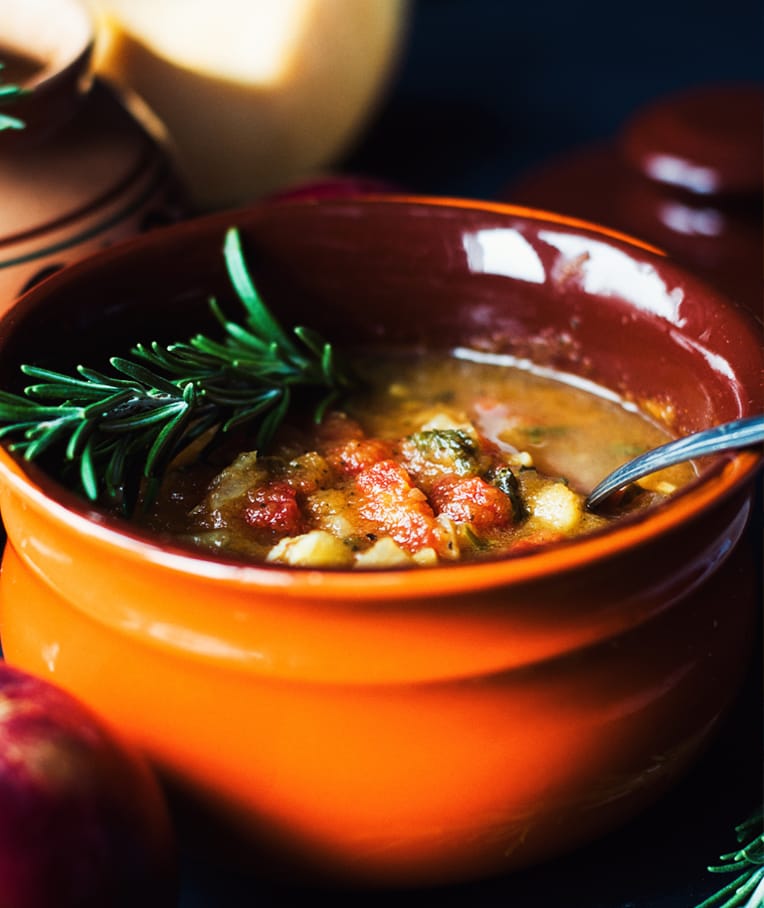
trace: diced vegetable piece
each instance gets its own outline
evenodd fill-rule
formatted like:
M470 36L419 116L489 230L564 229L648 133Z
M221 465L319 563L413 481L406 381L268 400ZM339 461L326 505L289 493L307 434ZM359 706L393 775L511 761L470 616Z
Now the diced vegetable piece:
M462 477L452 475L444 477L435 484L430 497L436 513L444 515L459 523L469 523L479 532L510 524L513 520L513 505L508 495L478 476Z
M265 471L258 462L258 451L249 451L241 454L212 481L203 507L205 511L213 515L217 512L223 511L228 505L245 496L250 488L258 483L265 474Z
M305 530L305 522L297 500L297 492L285 481L273 480L248 491L243 515L247 524L256 529L266 530L278 537L286 535L295 535Z
M331 469L325 458L315 451L309 451L289 461L288 465L290 485L303 494L308 494L325 486L332 478Z
M283 538L272 548L267 557L267 562L276 562L293 566L317 567L350 567L353 563L353 552L342 541L330 533L322 530L313 530L302 535Z
M667 496L673 494L676 490L676 485L666 478L666 474L670 472L669 470L661 470L639 479L635 483L641 488Z
M359 531L356 525L357 519L349 505L347 493L344 489L324 489L316 492L308 497L305 503L305 513L312 527L329 532L340 538L350 537Z
M366 550L355 555L354 567L364 569L421 566L435 566L439 560L438 555L432 547L425 547L412 554L407 553L391 537L383 537Z
M443 533L423 492L415 486L405 468L394 460L384 460L361 471L356 477L357 486L362 496L359 506L360 515L376 524L384 535L388 535L410 553L428 546L440 551Z
M532 516L536 519L554 528L567 533L572 531L580 522L583 512L583 499L562 482L558 482L543 487L534 495L529 505Z
M426 429L413 434L410 439L423 458L449 472L458 475L469 475L475 472L477 467L476 457L477 449L474 439L462 429Z
M367 550L357 553L355 557L355 567L364 568L375 568L408 567L415 563L411 555L405 551L390 537L386 536L378 540ZM433 552L431 548L426 551Z
M461 553L461 548L460 539L462 526L458 524L445 514L439 514L436 518L440 534L441 545L437 553L439 557L450 560L458 560Z
M509 466L503 466L494 470L490 478L493 485L507 496L511 504L514 522L518 522L527 516L527 509L520 490L519 484L516 477Z
M344 474L354 475L363 469L379 461L390 459L392 455L392 446L380 439L352 439L331 450L327 453L327 461L334 469Z
M424 547L416 552L411 556L413 561L420 566L435 566L438 562L438 555L434 549L430 547Z

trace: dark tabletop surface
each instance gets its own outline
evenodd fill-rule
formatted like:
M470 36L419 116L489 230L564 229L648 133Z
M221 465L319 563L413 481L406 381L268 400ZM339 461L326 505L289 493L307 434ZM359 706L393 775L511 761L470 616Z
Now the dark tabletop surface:
M503 197L506 185L546 160L613 135L638 106L680 89L716 82L763 81L762 6L752 0L727 0L723 3L650 0L635 6L609 2L523 4L506 0L415 0L405 48L388 94L357 146L341 165L345 171L385 179L416 192L494 199ZM622 829L579 852L509 877L437 890L355 894L329 893L332 904L469 906L513 908L692 908L731 878L710 874L705 868L736 845L733 828L759 805L762 795L761 649L759 644L742 693L711 746L682 782L662 801ZM195 855L184 860L181 907L315 904L318 893L274 886L219 867ZM760 560L761 501L750 540Z

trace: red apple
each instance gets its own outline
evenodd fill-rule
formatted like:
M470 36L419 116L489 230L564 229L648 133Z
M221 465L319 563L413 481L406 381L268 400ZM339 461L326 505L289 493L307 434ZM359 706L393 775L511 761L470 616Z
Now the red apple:
M176 904L174 846L169 815L158 782L143 758L126 746L93 713L72 696L52 684L0 663L0 908L98 908L166 906Z

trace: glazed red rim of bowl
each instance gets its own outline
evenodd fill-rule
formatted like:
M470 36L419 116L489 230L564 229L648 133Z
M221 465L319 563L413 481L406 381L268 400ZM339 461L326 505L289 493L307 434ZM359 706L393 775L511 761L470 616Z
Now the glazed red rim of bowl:
M0 470L6 482L37 508L54 516L57 521L137 561L145 560L175 572L224 581L230 584L270 589L286 597L344 598L356 600L396 598L403 591L407 597L426 597L532 581L549 574L578 569L657 538L699 515L703 510L730 495L753 478L764 457L764 452L750 450L718 457L700 476L664 503L591 534L542 546L537 550L503 558L432 567L390 568L368 571L251 564L194 551L135 531L127 522L99 513L32 463L24 465L0 445ZM372 193L354 195L352 200L481 210L586 230L661 256L665 253L642 240L585 220L515 205L456 198ZM196 229L200 221L233 223L247 212L247 208L198 218L119 243L65 269L70 275L96 260L105 261L150 244L168 230L178 234ZM301 205L307 201L286 199L267 203L272 206ZM374 584L359 584L359 576L373 576Z

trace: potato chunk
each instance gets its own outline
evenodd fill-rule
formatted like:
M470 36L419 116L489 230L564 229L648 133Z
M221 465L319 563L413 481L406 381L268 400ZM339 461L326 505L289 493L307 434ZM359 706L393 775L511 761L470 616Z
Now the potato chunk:
M534 518L562 532L571 532L580 522L583 512L582 498L563 483L559 482L542 487L533 497L529 504L531 513Z
M358 568L377 568L408 567L415 563L412 557L390 537L386 536L379 539L374 544L364 551L356 554L354 566Z
M269 552L266 560L294 566L301 566L321 568L326 567L350 567L353 562L353 554L349 547L344 544L342 540L323 530L314 530L298 536L287 537L279 541Z

